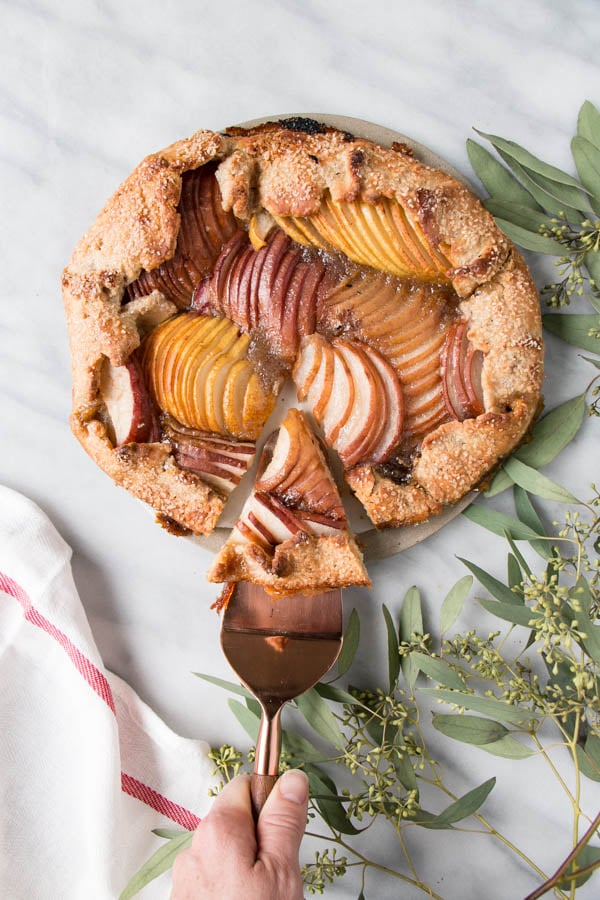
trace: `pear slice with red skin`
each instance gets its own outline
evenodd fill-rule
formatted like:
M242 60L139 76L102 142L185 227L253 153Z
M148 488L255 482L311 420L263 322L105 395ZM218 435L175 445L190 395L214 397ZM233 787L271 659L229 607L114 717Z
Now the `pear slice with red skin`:
M328 516L303 510L296 510L295 513L299 521L307 526L306 530L316 535L333 536L346 527L346 519L338 519Z
M321 423L325 409L331 393L333 380L334 366L334 351L332 345L323 338L320 342L321 352L319 367L315 377L310 386L307 393L306 399L317 421Z
M271 544L276 545L290 539L302 531L302 527L291 511L271 494L257 492L251 497L252 507L252 512L271 536Z
M238 518L234 528L246 542L258 544L264 551L271 552L274 546L269 539L265 536L263 526L256 518L251 510L247 515L246 519Z
M319 370L325 339L316 334L303 340L301 353L297 360L292 374L297 387L298 396L301 401L305 400L313 382Z
M340 430L346 422L353 407L355 393L354 382L348 365L342 353L334 346L334 369L330 395L323 414L322 423L323 430L327 440L331 445L335 445Z
M282 423L271 446L271 455L264 471L260 474L255 483L256 489L263 492L269 492L278 488L297 464L300 452L299 442L295 441L284 423ZM269 439L263 450L263 461L268 449Z
M379 354L368 348L369 359L378 371L387 397L387 416L384 429L379 441L370 454L369 461L380 463L388 459L393 451L398 445L402 435L404 424L404 403L402 389L395 371L391 365Z
M480 414L483 410L482 395L480 384L476 386L473 368L476 359L478 366L482 364L483 355L476 356L477 351L471 347L467 334L468 326L466 321L462 320L457 322L451 327L441 357L442 388L448 412L453 418L461 421Z
M335 447L345 466L349 468L356 464L374 443L374 437L379 437L385 420L385 409L380 409L379 405L385 397L378 376L361 352L355 346L338 340L335 345L340 351L349 367L355 388L353 408L346 422L339 432Z
M130 443L143 443L158 440L160 431L155 408L145 383L142 366L134 355L123 366L113 366L108 359L104 359L100 379L100 395L110 418L109 435L115 447Z

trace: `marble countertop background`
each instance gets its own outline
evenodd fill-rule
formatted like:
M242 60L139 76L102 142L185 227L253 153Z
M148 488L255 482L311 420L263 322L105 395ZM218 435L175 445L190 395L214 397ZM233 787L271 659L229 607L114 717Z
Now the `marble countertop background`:
M556 165L572 170L569 145L584 98L600 104L600 8L594 0L505 0L503 4L474 0L403 2L336 0L229 2L78 0L2 0L0 14L3 49L0 67L2 308L0 320L0 480L39 502L74 549L74 576L106 665L128 681L176 732L217 744L246 739L226 710L224 695L192 677L194 670L229 677L217 647L218 619L209 609L217 590L203 578L212 556L188 540L174 538L155 525L151 513L108 479L87 457L69 432L70 388L69 356L60 295L60 274L74 246L106 200L142 157L201 127L214 129L264 115L307 110L352 115L401 131L427 145L475 183L464 147L473 126L510 137ZM357 663L362 678L372 680L383 675L384 641L379 612L382 601L397 615L406 588L418 584L432 622L448 588L465 572L455 556L464 555L501 577L506 557L503 542L461 517L424 543L372 567L373 591L348 590L345 605L360 610L364 639ZM439 745L458 794L495 773L499 780L485 810L550 873L570 849L569 805L541 764L531 761L516 763L490 757L465 745ZM515 900L533 889L537 879L489 839L414 829L410 848L434 888L449 900ZM590 419L572 446L545 471L585 497L597 471L598 422ZM590 370L572 349L548 336L545 396L548 408L583 390ZM366 897L398 897L397 885L369 878ZM487 626L483 612L472 602L458 624ZM552 278L551 263L532 262L540 286ZM359 891L348 882L331 890L331 897L354 897ZM598 791L587 782L589 812L599 805ZM377 851L382 861L395 850L382 839ZM494 505L508 510L509 498L502 496ZM589 884L579 896L598 896ZM402 897L423 896L406 888Z

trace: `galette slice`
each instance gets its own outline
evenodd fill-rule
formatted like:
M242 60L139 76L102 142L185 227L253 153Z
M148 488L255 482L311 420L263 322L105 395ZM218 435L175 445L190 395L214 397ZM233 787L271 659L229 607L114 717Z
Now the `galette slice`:
M350 531L338 490L319 442L310 429L302 413L291 408L279 429L269 437L262 451L257 480L227 541L217 556L208 574L209 581L228 583L246 581L261 585L273 596L284 596L296 593L311 594L339 587L370 584L356 541Z

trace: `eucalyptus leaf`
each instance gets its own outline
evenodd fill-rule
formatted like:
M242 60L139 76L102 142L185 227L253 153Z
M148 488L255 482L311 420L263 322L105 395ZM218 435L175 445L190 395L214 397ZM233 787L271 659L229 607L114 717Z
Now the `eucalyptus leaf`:
M167 840L171 840L179 837L184 834L188 834L190 830L184 829L156 828L157 829L152 829L152 833L157 836Z
M586 100L579 111L577 129L578 135L588 140L598 149L600 149L600 112L591 102Z
M485 497L492 498L513 485L512 480L504 470L502 467L496 473L491 481L485 489Z
M524 540L529 542L537 551L536 538L539 546L539 535L533 530L516 519L494 510L477 504L473 504L466 509L461 514L490 531L500 536L508 535L514 540ZM545 559L550 555L550 549L538 550Z
M306 770L309 781L311 795L319 795L315 801L323 818L328 825L337 831L347 835L357 835L360 830L355 827L347 816L346 811L337 796L337 789L334 783L324 773L317 771L316 767L308 766Z
M340 732L337 722L331 710L325 701L313 688L295 698L297 707L309 725L322 737L339 750L343 750L346 745L346 740Z
M582 774L589 779L596 782L600 782L600 767L591 758L581 745L577 744L576 747L576 754L579 767Z
M421 688L422 692L430 695L443 702L459 706L490 717L515 724L538 719L539 715L534 711L515 707L504 701L496 698L482 697L475 694L469 694L465 692L453 691L440 688Z
M418 785L415 771L408 752L404 744L402 734L399 729L395 736L394 743L396 744L398 752L394 755L393 762L397 777L400 782L407 790L418 791Z
M443 601L440 612L440 630L442 634L449 630L455 623L462 610L467 597L472 586L473 580L472 576L467 575L458 580L450 590Z
M435 714L432 723L434 728L446 736L462 742L479 746L499 741L503 737L509 733L508 729L500 723L489 719L468 715L459 715Z
M508 155L526 169L558 184L570 186L578 190L582 188L577 180L566 172L543 161L518 144L510 140L474 129L480 136L486 139L498 150Z
M450 665L442 659L429 656L421 652L414 651L409 655L418 667L420 671L435 681L449 688L454 688L459 690L464 689L464 682L460 677L459 673Z
M535 751L528 748L511 734L507 734L498 741L483 745L479 748L486 752L499 757L510 759L525 759L535 755Z
M492 198L498 198L537 210L542 209L533 197L505 167L485 148L476 142L469 139L466 145L470 163L482 183Z
M176 857L179 853L191 845L194 832L184 832L159 848L144 864L132 878L119 896L119 900L130 900L149 883L171 868Z
M539 235L542 228L551 228L552 223L550 218L541 211L522 204L494 198L487 198L483 203L486 209L496 217L514 224ZM563 256L565 248L559 244L560 249Z
M585 614L578 618L580 622L580 629L586 635L582 640L583 645L590 658L600 665L600 627L593 624L588 615Z
M401 642L410 642L413 635L423 635L423 624L420 593L416 587L412 586L405 595L401 609L399 635ZM408 655L402 659L401 666L405 680L410 690L414 688L418 672L418 668Z
M244 687L238 684L206 674L200 673L192 673L197 677L205 681L222 688L232 693L245 697L252 697L251 693Z
M411 820L415 824L427 828L438 830L454 830L451 824L437 823L438 816L420 807L414 814Z
M545 529L532 503L526 490L516 482L514 489L514 495L515 507L519 520L541 535L545 535Z
M250 696L246 698L245 702L248 709L256 716L260 718L261 714L261 708L259 702L254 698Z
M513 456L530 466L536 468L543 467L553 460L574 438L582 425L585 413L585 394L580 394L566 401L552 410L539 420L534 427L531 441L518 449Z
M582 575L580 575L577 580L575 585L569 589L569 597L581 606L589 618L592 603L594 598L591 590L586 578Z
M475 564L468 561L460 557L457 557L473 574L486 589L490 594L508 605L522 605L522 598L511 590L507 585L497 579Z
M590 276L593 280L597 288L600 289L600 250L592 250L587 252L584 259L587 270ZM592 302L594 298L588 295L588 300L589 298ZM598 310L598 306L593 307Z
M349 617L344 634L342 646L337 662L337 670L339 675L345 674L349 669L353 661L359 644L360 636L360 620L355 607Z
M484 609L496 617L509 622L513 624L525 627L531 627L532 622L540 617L535 614L525 605L518 605L489 600L481 598L478 601Z
M565 247L556 240L552 238L530 230L496 215L495 219L498 226L514 243L527 250L547 255L561 257L565 255Z
M591 760L598 774L600 775L600 738L596 734L590 733L587 737L585 745L585 752Z
M311 742L304 737L289 729L282 730L282 749L292 757L295 762L301 765L305 763L321 763L330 759L316 749Z
M567 871L564 880L559 882L559 887L568 890L574 882L576 887L580 887L587 882L596 869L590 870L579 876L577 874L578 870L593 866L596 867L600 866L600 847L596 847L586 844L579 852L571 865Z
M600 359L594 359L589 357L583 356L582 358L586 361L592 364L595 368L600 369Z
M582 504L577 498L566 489L546 476L516 458L510 458L505 462L504 467L514 482L525 490L539 497L557 502L576 504Z
M494 777L489 779L477 787L473 789L451 804L441 813L432 820L428 824L422 823L424 827L433 828L438 828L454 824L461 821L477 812L483 804L496 783L496 778Z
M543 176L528 171L508 155L503 152L499 151L501 157L518 177L526 188L543 208L556 217L564 216L570 223L579 225L583 217L589 214L588 205L581 203L574 206L565 199L565 193L570 195L575 189L563 186L555 182L544 181ZM583 209L578 208L581 204Z
M576 135L571 142L571 150L581 182L591 195L590 204L596 213L600 212L600 150L585 138Z
M389 689L393 690L397 682L400 670L400 659L398 645L399 641L395 626L391 615L385 604L382 604L382 609L385 622L387 635L388 655Z
M526 573L529 578L532 574L532 570L527 561L511 537L505 533L505 537L507 540L515 557L518 561L522 571Z
M553 334L570 344L600 355L600 338L590 335L591 330L599 330L600 322L598 315L578 314L556 314L547 314L542 317L544 326Z
M353 706L363 706L363 704L348 692L332 684L322 683L318 683L314 688L323 699Z
M507 557L507 573L508 585L514 595L515 591L511 589L520 588L523 582L523 574L518 560L514 554L509 553Z
M229 699L228 704L235 717L253 741L256 742L260 723L260 717L258 716L245 705L233 699Z

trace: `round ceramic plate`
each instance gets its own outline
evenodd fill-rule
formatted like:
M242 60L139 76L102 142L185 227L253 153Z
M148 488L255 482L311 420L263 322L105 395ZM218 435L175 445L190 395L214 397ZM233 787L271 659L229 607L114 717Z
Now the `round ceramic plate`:
M336 475L351 527L362 545L366 562L388 557L414 546L442 528L458 515L473 501L477 492L470 492L456 504L421 524L381 530L373 528L363 509L342 481L340 467L336 460L330 459L332 469ZM238 127L249 128L272 121L294 117L310 118L388 147L394 142L404 143L410 147L416 158L424 163L447 173L465 185L470 190L474 190L467 180L443 159L428 148L403 134L367 121L350 117L317 113L283 113L239 123ZM215 552L220 549L227 538L252 487L261 447L259 443L254 466L248 472L224 508L218 527L209 536L192 536L188 539ZM282 394L276 408L263 430L263 441L278 426L290 405L303 408L297 401L292 385L288 385Z

